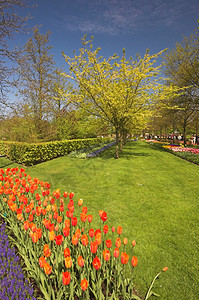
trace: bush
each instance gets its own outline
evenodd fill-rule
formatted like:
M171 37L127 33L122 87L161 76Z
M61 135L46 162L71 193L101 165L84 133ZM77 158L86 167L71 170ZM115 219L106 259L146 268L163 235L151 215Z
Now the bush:
M0 141L0 155L6 155L9 159L18 163L23 164L27 166L33 165L56 158L62 156L66 155L73 151L79 150L83 148L98 144L103 141L106 142L110 140L110 138L91 138L87 139L69 140L41 143L37 143L33 144L14 142L8 142Z

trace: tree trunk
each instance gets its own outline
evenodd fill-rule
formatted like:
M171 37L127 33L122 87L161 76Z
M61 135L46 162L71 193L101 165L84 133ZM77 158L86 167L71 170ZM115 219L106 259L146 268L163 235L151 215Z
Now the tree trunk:
M119 133L117 128L116 130L116 159L120 158L119 157Z
M185 148L186 145L186 122L184 122L183 127L183 142Z

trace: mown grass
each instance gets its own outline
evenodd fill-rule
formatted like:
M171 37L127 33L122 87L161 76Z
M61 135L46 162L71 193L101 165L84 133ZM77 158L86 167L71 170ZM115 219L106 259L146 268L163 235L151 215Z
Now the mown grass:
M141 142L128 142L123 151L119 160L113 159L114 147L110 148L96 158L82 159L63 157L34 166L25 169L31 175L50 182L53 189L59 188L63 191L75 192L75 199L82 198L90 213L94 215L94 220L98 220L98 211L101 209L106 211L108 215L108 224L115 226L122 225L125 235L129 240L128 252L131 253L130 243L134 238L137 243L133 253L138 257L139 261L135 271L135 282L140 294L144 295L154 275L158 273L165 265L169 268L167 272L161 275L156 284L156 291L162 295L159 299L179 300L183 299L196 300L199 294L199 271L198 258L199 242L198 227L199 223L198 212L199 195L198 191L199 173L199 167L151 145ZM0 167L6 168L15 165L4 158L0 158Z

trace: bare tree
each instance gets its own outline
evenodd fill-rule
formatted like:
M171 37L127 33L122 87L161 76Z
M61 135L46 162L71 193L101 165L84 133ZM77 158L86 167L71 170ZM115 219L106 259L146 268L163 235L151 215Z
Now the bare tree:
M16 33L25 32L26 21L30 17L26 16L22 16L17 14L16 10L24 8L28 5L24 0L0 0L0 109L7 104L5 95L9 88L13 84L11 78L13 74L13 70L12 63L15 62L16 58L19 54L19 50L15 49L11 49L8 45L8 40L13 39Z

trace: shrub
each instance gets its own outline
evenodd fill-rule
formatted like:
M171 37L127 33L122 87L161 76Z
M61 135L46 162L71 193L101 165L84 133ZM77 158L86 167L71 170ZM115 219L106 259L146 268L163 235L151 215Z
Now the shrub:
M77 150L97 144L101 142L105 142L109 140L109 138L91 138L93 139L88 139L70 140L51 142L31 144L26 143L12 142L0 142L0 154L5 155L11 160L24 165L28 166L36 164L56 158L62 156L66 155L71 152Z

